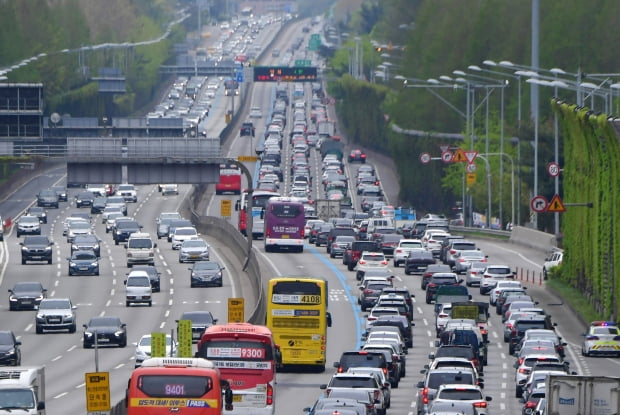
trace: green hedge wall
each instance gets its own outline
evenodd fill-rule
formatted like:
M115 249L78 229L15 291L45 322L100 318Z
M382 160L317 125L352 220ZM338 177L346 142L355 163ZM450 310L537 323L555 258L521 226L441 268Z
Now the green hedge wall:
M551 106L559 118L564 139L563 194L563 202L569 205L563 214L562 229L564 236L565 254L561 273L557 277L582 292L590 301L596 311L613 319L618 318L618 307L617 302L620 286L620 266L617 270L615 266L620 258L620 249L616 251L615 246L620 246L620 228L616 219L620 211L620 194L618 187L620 180L620 166L618 162L620 155L620 144L613 127L605 115L596 115L587 108L552 100ZM570 206L571 203L589 203L593 204L592 208L580 206Z

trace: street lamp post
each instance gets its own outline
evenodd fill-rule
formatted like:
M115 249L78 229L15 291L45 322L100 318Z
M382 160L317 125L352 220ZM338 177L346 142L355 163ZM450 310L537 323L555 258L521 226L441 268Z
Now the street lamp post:
M517 165L518 163L517 178L518 182L517 187L517 223L516 221L517 226L520 226L521 217L521 213L520 209L521 205L521 150L520 139L517 137L513 137L510 139L510 143L517 146Z
M491 207L492 207L491 200L491 176L490 165L486 157L479 154L477 157L481 158L485 162L485 166L487 171L487 204L486 227L490 229Z

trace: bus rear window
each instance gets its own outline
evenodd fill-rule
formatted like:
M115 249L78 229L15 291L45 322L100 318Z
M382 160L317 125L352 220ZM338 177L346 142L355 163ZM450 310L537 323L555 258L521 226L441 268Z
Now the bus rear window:
M321 288L317 284L300 281L292 281L290 282L280 282L274 285L273 290L273 294L288 294L321 295Z
M271 207L271 214L279 218L294 218L298 217L303 214L303 212L299 205L277 204L273 204Z
M205 395L213 389L213 381L211 377L207 376L167 375L141 375L138 380L137 388L147 396L154 397L198 398Z

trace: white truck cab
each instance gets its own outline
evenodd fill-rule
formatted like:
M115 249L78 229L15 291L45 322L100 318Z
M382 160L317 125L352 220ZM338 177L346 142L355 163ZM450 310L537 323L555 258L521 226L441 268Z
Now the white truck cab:
M0 414L14 414L45 415L45 387L44 366L18 366L16 367L3 367L0 371L0 401L2 404L0 410Z
M131 267L135 264L143 264L154 265L155 251L157 244L154 242L149 233L137 232L131 234L125 246L127 253L127 267Z

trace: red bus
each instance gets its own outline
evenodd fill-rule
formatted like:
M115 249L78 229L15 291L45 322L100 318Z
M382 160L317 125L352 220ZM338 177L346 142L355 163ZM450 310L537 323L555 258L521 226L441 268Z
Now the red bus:
M234 393L233 401L234 407L232 414L238 414L251 415L255 414L270 415L274 414L276 373L276 369L281 363L281 355L278 347L275 343L271 332L267 327L248 323L230 323L208 327L198 344L196 357L201 357L209 360L220 370L222 377L228 381Z
M268 200L267 205L264 211L264 231L265 251L270 252L276 249L288 249L298 252L303 252L305 225L305 220L304 205L299 199L292 197L273 197Z
M227 193L240 195L241 191L241 182L242 178L241 174L241 169L237 166L233 164L220 164L220 168L219 181L216 185L216 194L219 195Z
M252 218L257 222L262 222L261 215L267 204L267 201L272 197L276 196L277 197L281 195L277 192L264 190L254 190L252 194ZM241 197L235 204L235 210L238 211L238 229L242 234L247 236L247 212L248 204L247 195L247 190L243 190ZM251 234L254 230L250 230Z
M134 370L128 383L125 403L128 415L190 414L197 415L221 415L224 408L228 411L233 410L233 393L228 382L222 378L220 372L214 363L204 359L196 358L150 358L145 360L140 367Z

